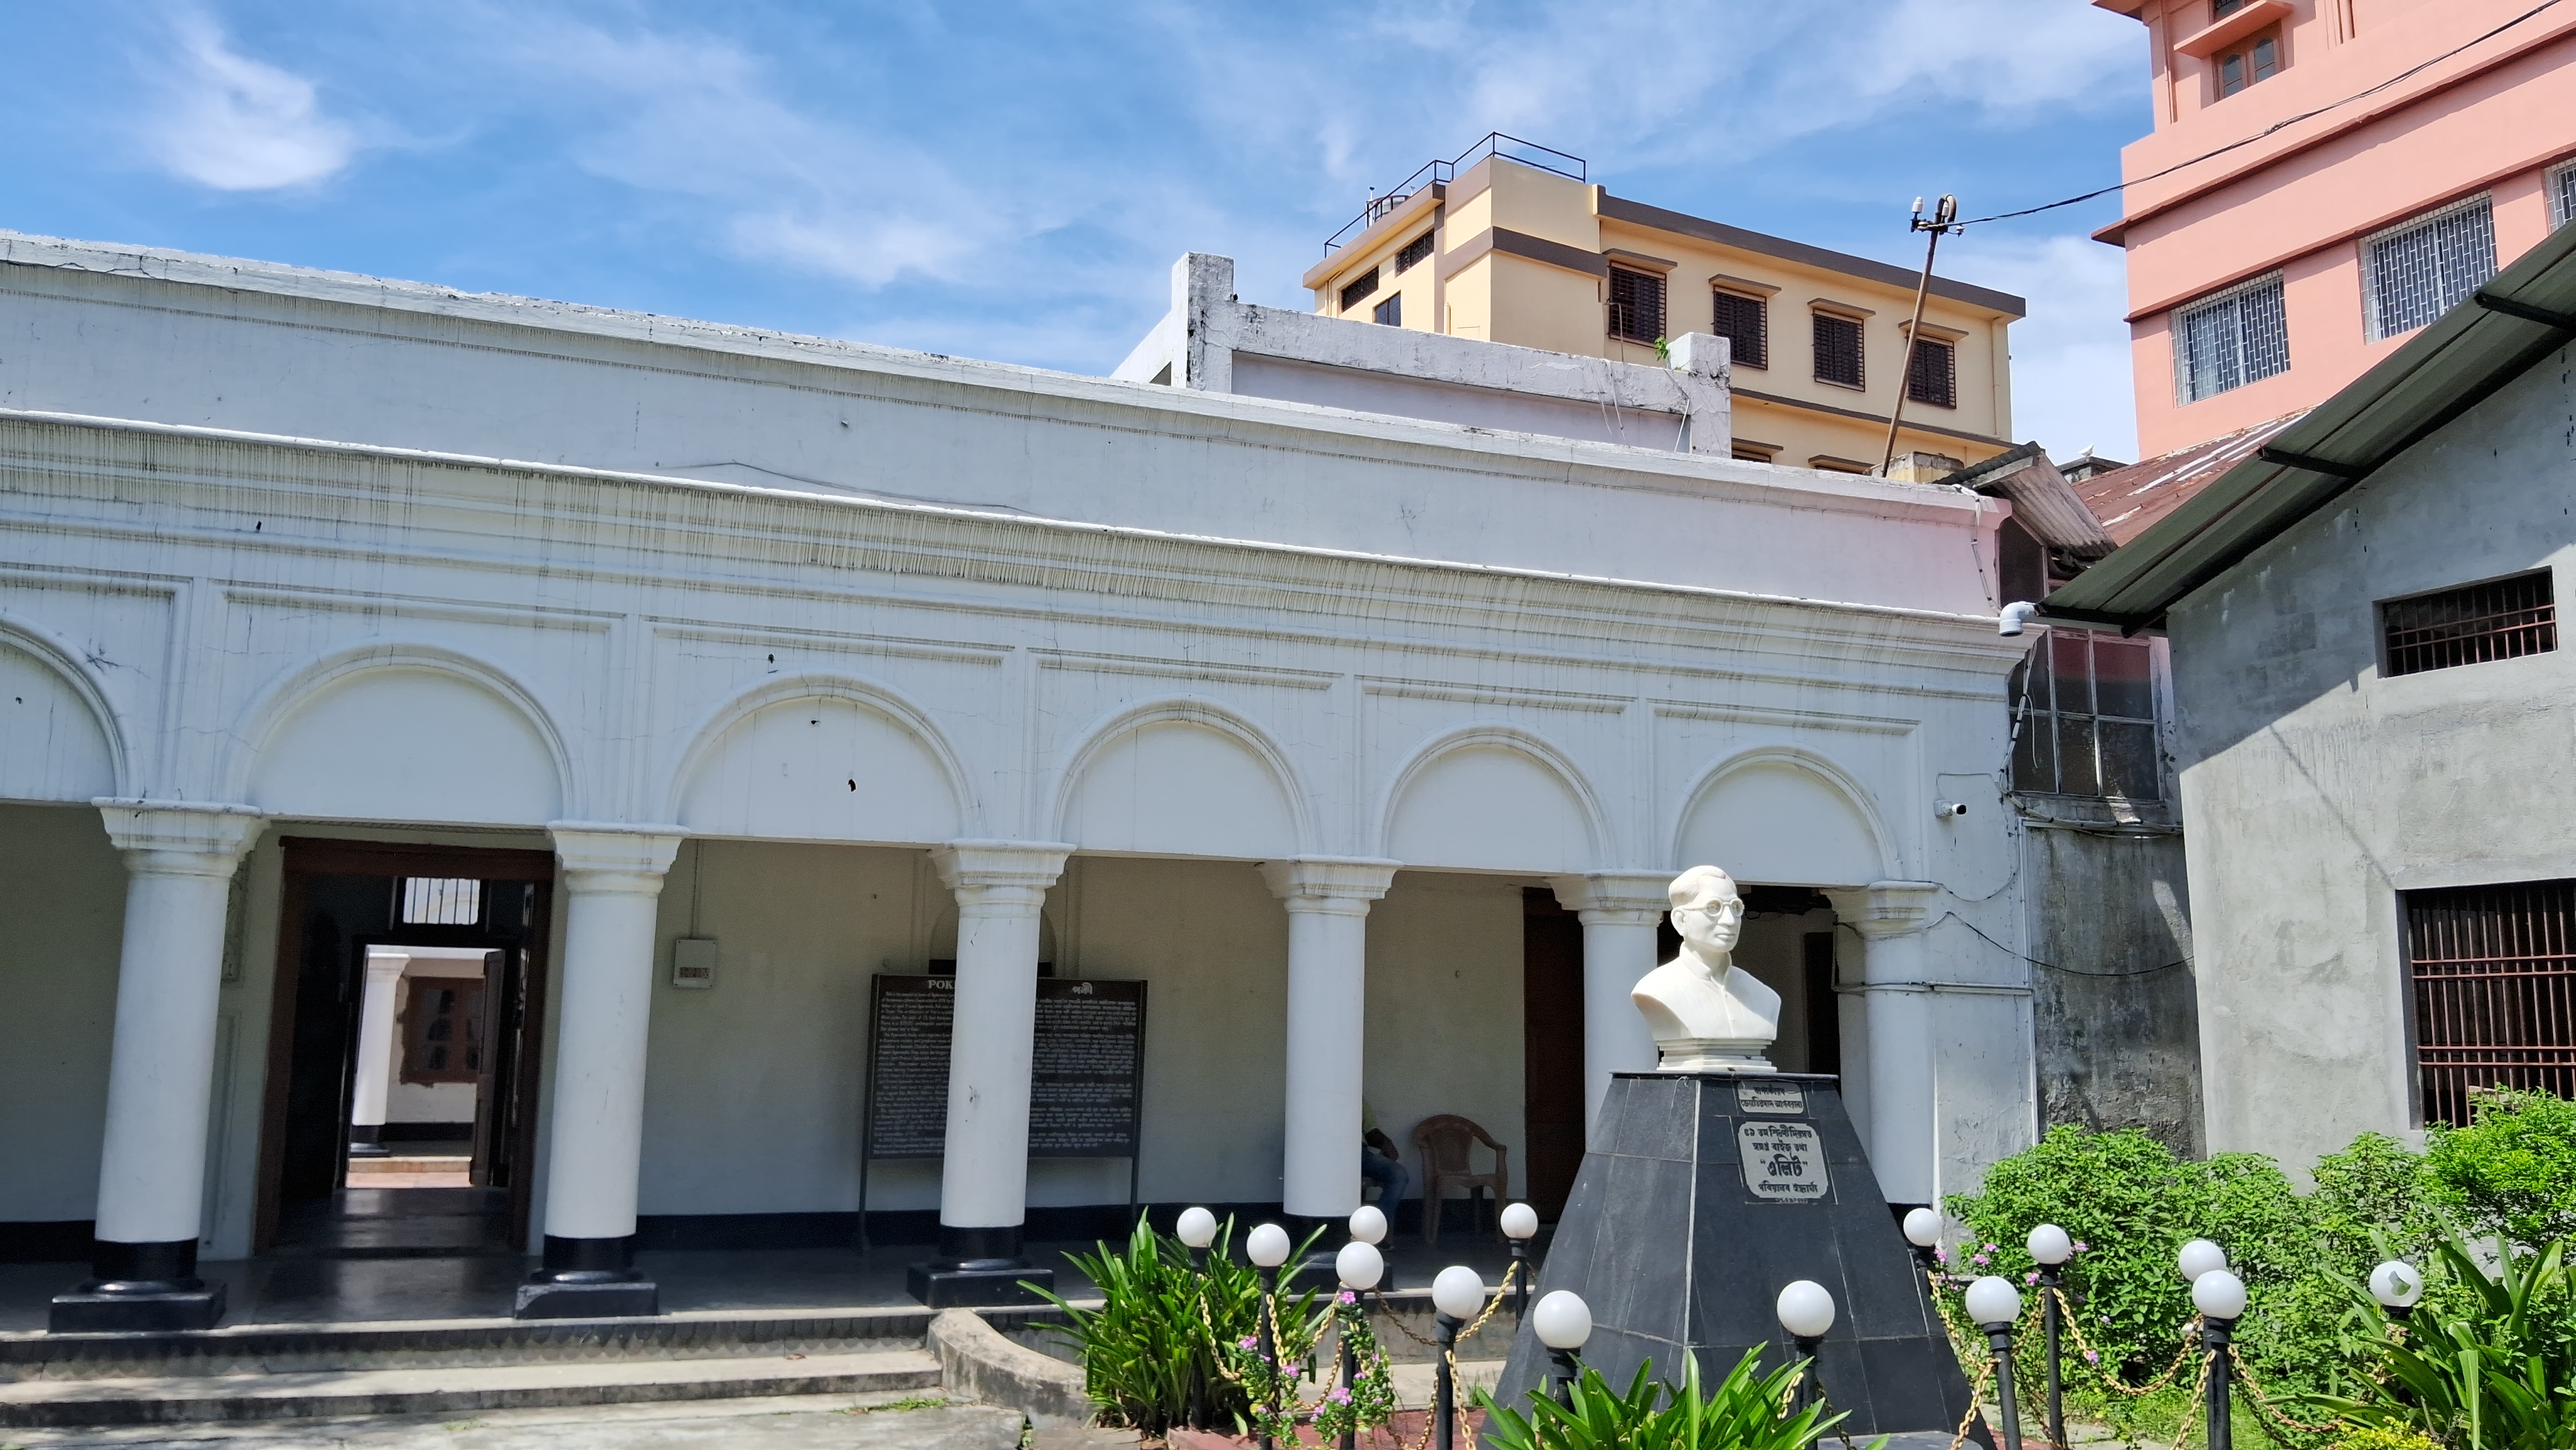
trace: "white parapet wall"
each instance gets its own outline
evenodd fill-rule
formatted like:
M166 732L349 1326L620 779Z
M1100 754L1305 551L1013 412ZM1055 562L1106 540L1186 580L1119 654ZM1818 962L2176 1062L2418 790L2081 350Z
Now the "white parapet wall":
M1727 342L1706 334L1689 334L1670 342L1670 368L1535 349L1242 303L1236 299L1232 258L1189 252L1172 269L1173 308L1113 373L1119 379L1485 428L1726 457L1732 445Z

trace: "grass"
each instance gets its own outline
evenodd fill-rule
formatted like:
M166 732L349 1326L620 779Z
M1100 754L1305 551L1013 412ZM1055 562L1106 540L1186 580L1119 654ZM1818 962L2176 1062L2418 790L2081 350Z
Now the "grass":
M881 1412L913 1410L946 1407L950 1402L944 1395L931 1394L908 1396L876 1404L852 1406L841 1412L854 1415Z
M2146 1396L2132 1397L2070 1387L2065 1396L2066 1418L2100 1425L2127 1441L2144 1439L2172 1444L2189 1416L2195 1441L2199 1441L2203 1412L2185 1387L2168 1385ZM2244 1446L2286 1445L2259 1416L2240 1387L2230 1398L2233 1441ZM2035 1395L2019 1407L2025 1440L2044 1435L2045 1402Z

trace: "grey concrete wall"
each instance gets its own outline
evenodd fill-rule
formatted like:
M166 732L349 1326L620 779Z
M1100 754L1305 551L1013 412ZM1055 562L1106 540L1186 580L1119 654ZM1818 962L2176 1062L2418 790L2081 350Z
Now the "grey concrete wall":
M2144 832L2107 827L2030 825L2023 840L2031 910L2031 955L2050 965L2033 970L2035 1053L2040 1129L2068 1123L2094 1129L2143 1128L2181 1154L2203 1152L2197 988L2191 967L2183 839L2171 830Z
M2564 600L2576 551L2576 373L2564 348L2171 611L2178 735L2199 977L2209 1147L2269 1151L2297 1170L2366 1130L2401 1133L2414 1126L2399 893L2408 889L2576 877L2576 656L2567 651L2381 679L2374 602L2552 565Z

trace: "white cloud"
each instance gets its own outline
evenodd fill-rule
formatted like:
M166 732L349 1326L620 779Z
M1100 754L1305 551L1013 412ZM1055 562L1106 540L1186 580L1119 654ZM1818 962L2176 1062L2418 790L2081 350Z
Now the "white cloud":
M238 52L211 17L183 8L168 18L172 49L158 64L159 104L146 112L142 139L159 165L182 178L224 191L259 191L304 186L324 180L345 168L360 145L356 129L322 111L312 81Z
M2014 438L2042 442L2053 456L2064 459L2088 448L2104 456L2134 461L2137 455L2124 254L2080 234L2025 239L1975 229L1943 248L1940 272L2017 293L2028 298L2029 316L2012 326Z

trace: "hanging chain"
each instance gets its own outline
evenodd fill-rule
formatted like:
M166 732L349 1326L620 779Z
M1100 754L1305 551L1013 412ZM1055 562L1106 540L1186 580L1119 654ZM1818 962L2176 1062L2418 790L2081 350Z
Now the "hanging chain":
M2053 1289L2061 1310L2061 1324L2071 1332L2082 1355L2086 1356L2090 1376L2103 1386L2133 1397L2143 1397L2164 1387L2173 1380L2184 1363L2191 1357L2194 1339L2202 1322L2197 1315L2182 1328L2182 1344L2174 1361L2152 1381L2142 1387L2132 1387L2122 1382L2085 1338L2080 1322L2071 1303L2061 1290Z
M2240 1355L2236 1344L2231 1340L2226 1347L2229 1360L2237 1375L2251 1392L2258 1410L2261 1414L2294 1431L2309 1434L2322 1434L2332 1429L2334 1425L2309 1425L2290 1416L2275 1405Z

